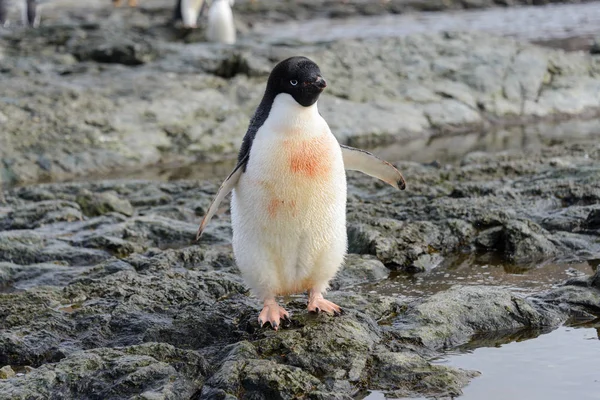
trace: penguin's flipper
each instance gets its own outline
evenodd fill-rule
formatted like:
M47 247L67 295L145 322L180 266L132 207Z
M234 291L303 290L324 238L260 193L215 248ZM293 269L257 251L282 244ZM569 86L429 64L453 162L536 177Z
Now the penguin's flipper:
M343 145L341 145L344 165L346 170L354 170L359 171L383 181L400 190L406 189L406 183L401 173L390 163L379 158L367 151Z
M196 240L199 240L205 228L216 212L221 202L233 189L236 185L245 169L244 167L249 159L248 155L239 162L234 169L221 185L207 212L202 220L197 233Z

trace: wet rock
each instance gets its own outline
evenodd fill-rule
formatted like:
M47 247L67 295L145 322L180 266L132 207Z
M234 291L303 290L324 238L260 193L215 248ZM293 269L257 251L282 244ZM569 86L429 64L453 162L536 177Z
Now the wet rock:
M401 222L390 220L370 220L370 225L364 224L352 224L348 225L349 245L349 252L374 255L390 269L400 269L409 272L421 272L432 267L440 262L440 257L434 253L438 251L445 252L457 250L466 238L450 234L451 227L447 224L436 225L425 221Z
M4 262L0 262L0 287L10 285L17 289L24 290L39 286L64 286L78 276L86 272L87 268L75 268L65 265L52 263L40 264L20 265Z
M539 301L559 307L565 310L569 310L573 317L582 320L595 320L600 310L600 281L598 271L592 277L586 276L573 278L569 279L566 283L558 287L532 296L533 299Z
M583 224L584 228L592 230L596 230L600 229L600 210L595 209L597 210L592 210L587 217Z
M269 360L256 360L237 362L230 362L208 381L202 392L200 399L221 398L235 398L236 393L243 392L250 398L268 399L273 398L291 399L304 396L319 389L322 385L319 380L297 367L281 365ZM229 387L221 384L233 381L234 386ZM236 377L226 376L234 372ZM243 382L243 386L239 386L239 382Z
M93 193L84 189L81 194L77 196L76 201L85 215L90 217L103 215L110 212L116 212L128 216L133 216L134 210L131 204L128 200L119 198L119 196L114 192Z
M476 372L451 368L441 365L431 365L425 359L418 355L410 353L387 352L376 354L373 361L373 375L371 379L371 385L375 385L382 390L386 391L387 396L402 397L415 392L428 393L429 396L447 397L458 396L462 393L461 389L473 378L480 374Z
M493 250L498 248L501 246L501 242L503 238L503 227L495 227L484 230L480 232L476 239L476 245L480 248L486 250Z
M71 39L72 53L79 61L87 61L91 60L101 63L110 63L134 66L152 62L158 57L158 53L152 43L143 37L119 30L112 32L108 29L102 33L92 33L85 36L81 42L76 44Z
M299 316L300 330L281 330L277 336L269 335L253 343L242 342L232 347L217 373L208 381L203 391L203 398L209 398L216 393L234 395L241 390L257 394L261 391L268 393L273 397L290 398L297 397L308 390L317 390L323 396L333 396L331 384L345 389L337 395L348 396L356 390L348 382L356 382L365 377L368 357L367 352L379 341L378 334L372 330L372 323L361 318L361 322L348 318L329 319L320 317L317 321L305 314ZM286 385L286 376L291 376L293 380L291 385ZM330 324L323 324L327 319ZM334 381L326 384L329 379ZM283 360L279 354L284 354ZM248 377L246 371L251 371ZM322 378L317 380L316 375Z
M24 265L37 263L54 262L65 262L71 265L92 265L110 257L110 254L102 250L89 249L74 247L58 240L52 240L46 241L43 235L27 231L8 231L0 232L0 261L6 261Z
M600 289L600 269L597 269L595 273L592 277L590 282L593 287Z
M370 256L360 256L353 254L351 254L346 257L343 267L339 270L334 279L330 284L331 288L336 290L349 287L353 285L364 283L375 282L382 280L388 277L389 271L381 262L374 257Z
M544 228L550 231L554 231L575 232L581 229L587 215L588 219L593 211L590 211L589 207L584 206L582 207L569 207L565 209L560 209L555 212L550 213L549 215L543 218L540 225Z
M204 67L206 71L220 77L229 79L241 74L248 76L253 76L268 77L269 74L272 68L270 65L269 61L261 57L256 57L255 55L248 52L236 52L231 53L219 60L217 60L214 66L208 65Z
M529 222L515 221L511 221L503 227L501 242L503 240L504 251L508 259L516 263L526 263L550 258L557 253L555 247L551 241L546 238L544 230L536 224Z
M149 185L143 189L136 192L131 198L131 204L137 207L144 206L151 206L162 205L167 204L171 202L172 198L169 194L164 192L159 188Z
M420 341L425 345L432 348L451 347L464 343L476 332L488 332L516 330L525 327L556 326L565 320L566 316L565 311L555 307L540 307L530 300L524 299L504 289L489 287L454 287L446 291L438 293L424 300L409 308L406 314L400 317L394 322L398 328L402 327L402 337Z
M158 216L146 216L144 217L137 217L128 223L124 234L126 239L136 242L163 248L170 247L179 247L189 245L194 242L198 228L196 224L187 223Z
M0 230L33 229L45 225L61 221L70 222L80 220L83 218L80 208L78 204L71 202L50 200L38 202L28 207L19 207L19 209L8 212L4 218L0 219Z
M3 395L13 399L69 397L75 398L86 397L92 394L109 398L125 398L136 395L142 398L172 398L189 397L202 386L203 379L207 366L202 356L193 351L181 350L169 345L156 343L147 343L142 345L111 349L98 349L74 353L58 362L42 366L25 375L9 381L0 382L0 390Z

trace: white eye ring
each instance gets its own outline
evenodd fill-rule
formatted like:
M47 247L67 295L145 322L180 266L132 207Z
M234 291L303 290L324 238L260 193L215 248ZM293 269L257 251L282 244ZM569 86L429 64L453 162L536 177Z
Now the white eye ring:
M290 80L290 84L293 86L296 86L298 83L298 81L296 80Z

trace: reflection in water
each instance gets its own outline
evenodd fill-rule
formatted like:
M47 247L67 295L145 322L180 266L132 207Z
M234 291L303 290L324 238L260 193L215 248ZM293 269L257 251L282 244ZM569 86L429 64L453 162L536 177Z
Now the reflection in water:
M468 353L451 355L441 360L444 364L466 369L479 370L483 374L465 388L460 400L479 399L499 400L508 398L556 400L569 398L581 400L600 399L600 377L598 373L598 361L600 357L600 344L597 331L600 325L597 321L596 326L585 328L561 327L548 334L542 334L534 340L525 340L499 345L495 347L482 347L476 341L465 347Z
M153 166L124 171L115 171L107 174L93 175L88 175L84 178L86 182L98 180L111 179L155 180L160 181L193 180L207 180L227 177L236 164L236 159L233 158L217 162L198 162L193 164L179 165L167 165ZM71 179L70 182L77 182L77 179Z
M518 266L503 263L493 254L474 255L468 254L447 257L439 266L423 273L409 274L398 272L392 272L387 280L371 284L366 284L359 287L360 291L395 296L417 296L430 295L450 288L455 285L488 285L508 287L513 290L527 293L549 288L579 274L590 275L593 271L593 266L587 262L568 264L561 264L547 263L538 265Z
M567 121L560 123L541 123L525 126L518 126L485 132L475 132L458 135L449 135L399 142L371 150L379 156L389 161L408 161L428 163L435 160L441 163L454 163L459 161L467 154L474 152L495 152L509 150L537 150L553 145L575 141L590 140L597 140L600 136L600 118L583 121L579 120Z
M435 161L441 163L458 163L466 155L473 152L495 152L514 149L526 150L534 150L571 141L594 140L600 139L600 119L566 121L561 123L541 123L483 132L475 132L458 135L447 135L429 138L400 141L386 146L369 149L382 158L392 162L405 161L428 163ZM166 181L185 179L197 180L214 179L223 179L230 173L236 162L235 158L218 162L200 162L190 165L160 166L96 176L87 176L85 180L114 179L144 179Z
M561 327L553 331L543 330L523 330L503 335L482 335L474 337L471 342L434 361L442 364L465 369L478 371L482 374L464 388L459 400L504 400L508 399L555 400L573 399L582 400L600 399L600 378L598 372L598 361L600 357L600 320L581 325L577 328L571 327ZM373 391L363 399L368 400L395 399L380 391Z
M521 342L539 337L540 335L547 334L553 331L556 328L548 327L542 328L527 328L509 332L488 332L478 333L473 336L469 342L459 347L448 352L447 355L459 355L463 353L468 353L482 347L492 347L499 348L503 345L514 342Z

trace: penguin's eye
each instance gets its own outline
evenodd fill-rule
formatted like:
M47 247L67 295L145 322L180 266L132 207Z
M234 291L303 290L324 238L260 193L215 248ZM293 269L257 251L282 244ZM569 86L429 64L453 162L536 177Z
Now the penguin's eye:
M290 80L290 84L293 86L296 86L298 83L298 81L296 80Z

